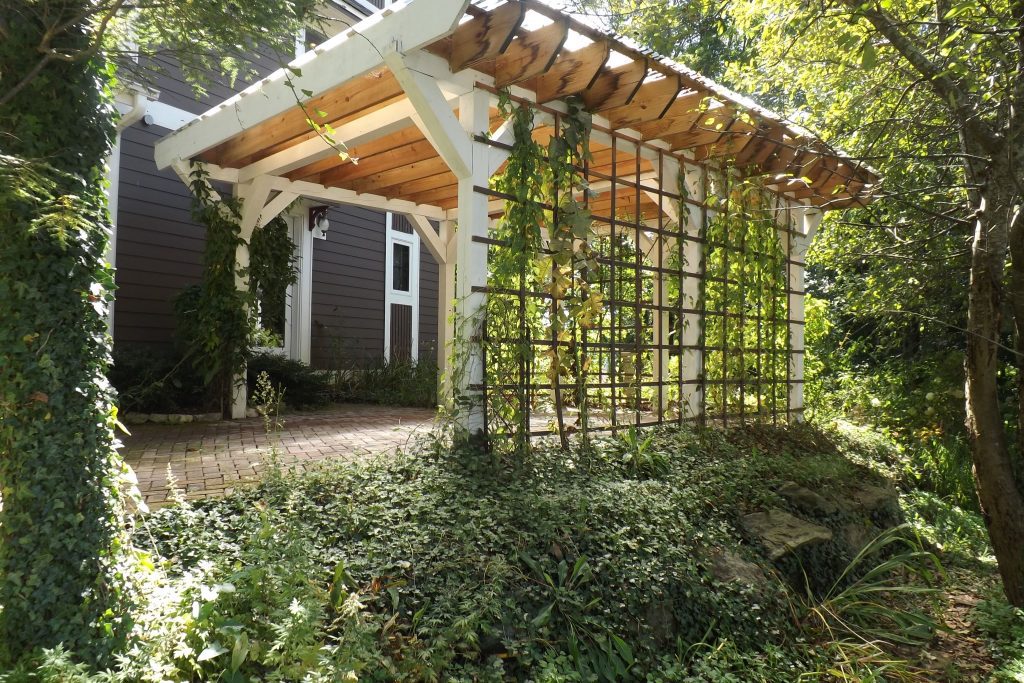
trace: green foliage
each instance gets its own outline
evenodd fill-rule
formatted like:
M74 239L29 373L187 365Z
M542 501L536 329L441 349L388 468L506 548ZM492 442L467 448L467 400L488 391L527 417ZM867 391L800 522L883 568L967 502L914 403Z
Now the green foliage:
M1011 607L1001 595L993 595L978 605L975 612L978 625L984 634L990 639L997 662L997 668L993 676L993 681L1016 683L1024 679L1024 609Z
M704 404L707 415L755 415L762 419L788 420L788 385L789 320L787 271L788 235L780 237L777 222L792 230L793 223L788 214L777 218L778 200L756 179L733 178L729 173L715 178L707 203L715 212L706 229L707 247L704 258L703 308L709 312L703 322L705 395Z
M251 313L256 302L250 292L239 289L236 280L246 277L247 273L236 265L236 251L243 242L240 233L241 208L235 199L215 200L208 179L208 173L199 164L192 169L193 219L206 227L202 282L186 289L177 298L175 304L178 321L177 336L191 362L220 403L222 410L227 410L234 386L235 377L243 371L250 352L255 325Z
M208 398L203 378L194 371L192 365L176 349L149 345L135 345L128 343L118 343L112 353L113 362L108 372L108 379L117 392L119 410L123 413L130 412L153 413L184 413L200 411L210 406L205 403Z
M434 359L428 356L415 360L384 360L347 369L332 370L331 396L333 400L345 402L361 402L386 405L435 408L437 404L438 369Z
M296 259L287 221L279 216L254 230L249 245L249 260L248 274L250 291L254 293L258 329L267 331L283 342L286 320L286 289L297 282Z
M276 353L261 353L255 355L249 360L247 368L249 393L255 398L258 378L265 373L270 384L282 392L284 400L288 405L298 409L323 406L331 396L331 382L327 374L313 369L300 361L290 359Z
M109 362L105 316L113 288L112 271L102 263L110 232L102 184L103 164L114 129L107 96L99 85L110 77L103 60L55 65L16 92L14 86L36 61L43 30L37 22L6 21L0 48L0 145L0 355L0 670L40 648L64 644L85 659L97 662L120 643L131 624L126 610L131 598L126 576L130 557L123 527L119 488L124 467L113 448L116 419L111 388L104 376ZM74 50L88 44L87 7L68 3L51 8L56 21L67 22L60 49Z

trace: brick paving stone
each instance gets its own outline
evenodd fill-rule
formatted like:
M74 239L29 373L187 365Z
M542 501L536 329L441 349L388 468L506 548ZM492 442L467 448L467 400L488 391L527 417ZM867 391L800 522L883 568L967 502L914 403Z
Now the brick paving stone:
M429 433L434 425L435 414L433 410L352 404L344 404L320 411L282 415L283 427L279 434L267 439L262 418L181 425L144 424L132 427L132 435L123 437L122 455L138 476L140 490L151 509L169 504L168 470L188 500L230 493L240 484L254 480L266 469L265 458L269 458L271 445L276 447L280 464L308 469L316 462L324 460L361 461L392 453L397 449L409 445L415 436Z

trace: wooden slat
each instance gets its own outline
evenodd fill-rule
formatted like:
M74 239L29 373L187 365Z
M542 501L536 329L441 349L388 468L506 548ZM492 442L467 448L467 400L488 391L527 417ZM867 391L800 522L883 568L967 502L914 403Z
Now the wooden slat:
M758 131L754 127L743 121L735 120L724 134L718 141L694 148L694 157L697 161L711 158L731 158L735 161L735 157L754 141Z
M782 144L784 137L784 131L780 126L766 123L761 123L753 137L751 144L745 147L741 152L737 153L736 160L737 165L762 164L773 151L775 145Z
M345 187L345 182L358 178L363 178L380 172L402 167L411 163L437 157L437 153L433 146L426 140L420 140L413 143L399 147L362 159L358 165L348 164L321 175L321 181L323 185Z
M457 179L451 171L446 171L417 178L411 179L407 177L398 179L395 183L387 184L389 175L385 173L353 181L349 184L350 188L358 192L367 192L389 196L399 193L414 193L457 184Z
M510 2L457 27L452 36L449 62L452 72L456 73L486 59L492 59L505 52L515 37L516 30L520 27L525 16L526 8L518 2Z
M606 42L595 42L578 50L559 56L547 72L537 77L533 89L536 94L538 102L542 104L552 100L577 94L591 87L598 76L610 53L610 45Z
M554 62L568 35L568 24L564 21L554 23L523 35L515 39L505 52L496 59L495 70L495 86L500 88L532 78L546 72Z
M669 107L664 116L659 119L633 126L645 139L652 139L688 131L696 124L700 117L707 109L708 99L705 93L697 92L686 92L677 97Z
M648 65L646 60L639 60L629 62L613 68L603 68L599 73L593 84L581 95L588 109L596 113L629 103L643 82L648 71Z
M425 138L421 131L414 125L377 140L349 149L350 158L344 161L337 155L306 165L284 175L290 179L295 180L303 179L319 182L316 177L328 170L350 164L359 164L364 157L369 157Z
M223 166L237 167L276 152L296 137L314 135L303 111L297 106L284 113L249 129L203 155L211 161ZM326 121L335 126L354 119L377 106L383 106L401 96L404 92L388 70L371 77L365 77L316 98L306 104L306 110L320 123ZM327 118L317 118L317 109L327 113Z
M436 189L413 193L402 192L398 197L419 204L424 204L438 206L445 202L454 198L457 199L458 191L457 185L453 186L446 186Z
M351 181L353 185L359 181L360 192L393 196L390 192L400 192L403 183L414 181L425 177L437 175L450 170L440 156L421 161L410 163L400 168L379 172Z
M630 128L638 124L659 119L664 115L676 99L682 89L682 83L678 77L666 77L655 81L645 82L641 86L629 104L603 111L602 115L606 117L614 128Z

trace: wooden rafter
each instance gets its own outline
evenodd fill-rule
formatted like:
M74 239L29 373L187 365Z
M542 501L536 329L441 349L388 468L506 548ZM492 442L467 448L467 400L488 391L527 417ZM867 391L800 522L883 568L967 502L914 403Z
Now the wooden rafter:
M457 72L474 66L484 60L492 59L505 52L513 40L525 17L526 9L523 4L512 2L498 7L492 12L486 13L460 25L453 33L450 40L451 46L448 58L452 71Z
M544 27L517 37L502 54L497 57L495 65L495 86L501 88L538 76L548 71L557 57L568 36L568 22L562 21L552 23Z
M610 54L610 45L605 41L592 43L580 49L560 56L548 70L537 77L533 88L536 93L538 102L542 104L553 100L578 94L593 86Z
M625 105L631 101L643 82L648 72L647 61L633 61L611 68L606 67L601 70L592 85L582 95L585 105L592 111L599 113L607 109Z
M631 128L636 125L659 119L665 114L675 101L682 88L681 80L677 77L667 77L643 83L628 104L602 111L602 115L616 128Z

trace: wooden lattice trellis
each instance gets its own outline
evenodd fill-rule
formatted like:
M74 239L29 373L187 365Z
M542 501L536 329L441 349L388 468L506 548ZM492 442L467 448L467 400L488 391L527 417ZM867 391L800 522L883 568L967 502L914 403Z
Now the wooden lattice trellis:
M612 130L600 129L611 141L574 167L581 183L574 188L551 187L548 201L486 187L475 187L475 192L503 202L505 212L529 201L545 227L556 223L560 192L576 192L594 230L588 238L598 268L586 272L590 288L600 294L602 312L586 325L574 320L567 329L552 331L556 307L571 299L580 272L573 271L573 284L561 299L537 284L544 276L524 272L512 277L495 271L506 249L523 248L493 234L473 240L488 244L490 271L487 285L476 288L490 300L480 334L484 367L481 392L487 433L491 443L519 439L525 427L531 436L588 431L609 431L668 422L728 425L753 421L778 423L793 418L802 408L791 403L792 386L801 382L793 358L804 351L792 343L793 331L804 322L791 314L793 270L802 267L792 202L726 166L697 163ZM560 130L565 113L534 106L546 122L533 129L533 139L543 144ZM555 379L551 376L552 348L563 348L570 360ZM478 135L477 141L512 152L514 147ZM539 261L552 258L552 249L538 248Z

